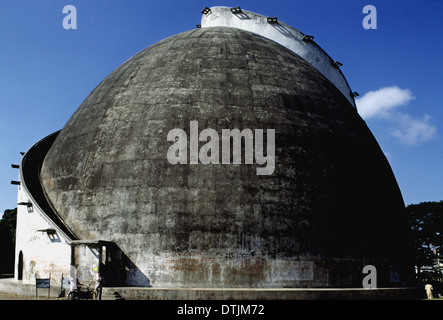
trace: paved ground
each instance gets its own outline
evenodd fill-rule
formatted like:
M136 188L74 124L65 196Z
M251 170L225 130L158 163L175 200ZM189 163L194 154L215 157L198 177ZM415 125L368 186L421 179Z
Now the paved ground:
M36 298L35 296L25 296L0 292L0 300L61 300L58 298L52 297L48 298L47 296L40 296Z

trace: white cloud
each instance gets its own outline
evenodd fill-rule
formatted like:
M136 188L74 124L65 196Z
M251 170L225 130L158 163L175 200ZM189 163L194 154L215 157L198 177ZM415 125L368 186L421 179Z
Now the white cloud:
M389 117L389 113L394 109L400 106L405 105L411 100L415 99L410 90L406 89L402 89L397 86L393 86L382 88L376 91L370 91L360 98L356 99L356 103L358 108L359 114L365 119L367 119L375 116L384 118Z
M398 113L395 120L397 127L392 130L391 134L395 137L399 139L402 143L409 144L416 144L422 142L428 141L436 135L436 127L428 123L432 118L428 115L426 113L422 119L416 119L406 114L402 114Z
M368 92L360 98L356 99L356 103L359 114L366 120L372 118L388 121L391 125L390 132L392 136L396 138L402 143L412 145L427 141L436 136L437 132L437 128L430 123L431 119L430 115L424 115L423 118L416 118L403 112L397 111L398 107L406 105L415 98L410 90L406 89L402 89L397 86L391 86Z

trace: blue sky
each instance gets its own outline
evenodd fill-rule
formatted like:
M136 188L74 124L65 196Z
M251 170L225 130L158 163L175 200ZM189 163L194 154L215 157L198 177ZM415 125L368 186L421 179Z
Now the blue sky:
M443 172L442 168L443 150L443 104L441 99L443 67L443 1L435 0L333 0L247 1L111 0L0 0L0 215L7 209L16 207L17 187L9 182L18 179L18 171L9 165L20 162L21 154L37 141L51 133L62 128L72 114L97 84L122 63L141 50L169 36L192 29L200 22L202 8L206 6L236 6L268 16L274 16L303 32L315 36L315 41L334 59L344 64L341 68L353 91L359 92L358 107L389 160L402 192L406 204L443 200ZM370 4L377 8L377 30L367 30L362 27L363 7ZM77 30L65 30L61 24L65 15L62 11L65 5L74 5L77 10Z

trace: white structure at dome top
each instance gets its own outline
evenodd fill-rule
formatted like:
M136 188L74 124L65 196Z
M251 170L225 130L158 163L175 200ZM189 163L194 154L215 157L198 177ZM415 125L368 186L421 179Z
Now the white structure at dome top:
M203 14L201 24L201 28L212 27L231 27L240 29L255 33L272 40L284 46L303 58L319 71L338 88L351 104L355 108L354 94L340 69L341 63L333 59L319 46L313 41L313 37L305 34L273 17L268 17L245 10L238 7L234 8L215 6L217 7L205 8L202 12Z

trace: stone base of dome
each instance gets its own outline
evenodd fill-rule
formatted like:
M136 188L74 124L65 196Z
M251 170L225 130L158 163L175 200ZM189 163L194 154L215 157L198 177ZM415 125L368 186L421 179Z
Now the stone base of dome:
M126 287L107 287L103 289L103 295L109 299L144 300L392 300L419 299L421 291L417 288L413 287L379 288L374 289L354 288L279 288L265 289L261 288L257 289L243 288L148 288Z

